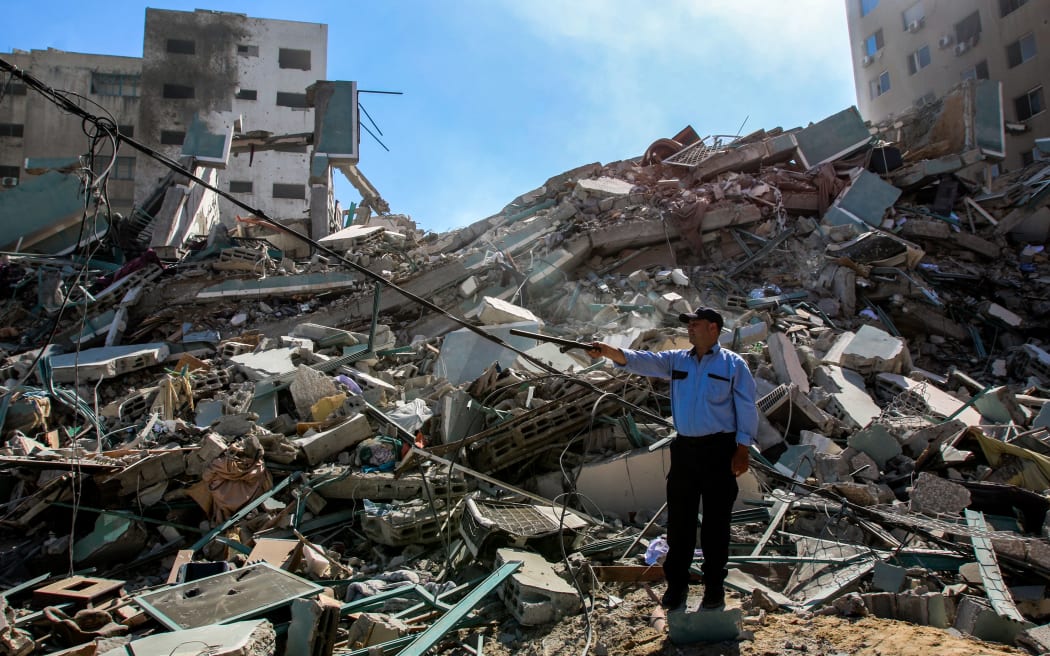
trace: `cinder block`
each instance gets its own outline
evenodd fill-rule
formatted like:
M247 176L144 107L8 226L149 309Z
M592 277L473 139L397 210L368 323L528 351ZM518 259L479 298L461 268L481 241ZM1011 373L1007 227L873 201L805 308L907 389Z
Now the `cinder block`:
M498 594L517 621L523 625L534 626L552 622L579 610L581 601L576 590L556 573L552 565L540 555L532 552L506 548L497 550L496 568L507 562L520 561L522 566L497 589Z

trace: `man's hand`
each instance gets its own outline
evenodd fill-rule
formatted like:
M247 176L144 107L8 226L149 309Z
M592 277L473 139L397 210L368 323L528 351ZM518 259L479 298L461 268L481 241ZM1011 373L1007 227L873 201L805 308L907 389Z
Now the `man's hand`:
M626 364L626 358L621 350L608 344L600 342L593 342L590 349L586 351L588 356L595 359L601 357L605 357L620 365Z
M738 443L736 449L732 458L731 467L733 474L738 477L747 472L749 468L749 446Z

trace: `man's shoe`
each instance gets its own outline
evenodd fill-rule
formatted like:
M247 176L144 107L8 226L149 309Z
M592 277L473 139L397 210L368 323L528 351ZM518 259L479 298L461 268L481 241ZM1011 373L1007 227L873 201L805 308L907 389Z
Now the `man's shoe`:
M701 608L711 610L720 608L725 605L724 598L724 588L720 587L705 587L705 589L701 604Z
M661 598L661 605L664 609L671 610L682 607L686 601L688 592L687 588L674 586L669 586Z

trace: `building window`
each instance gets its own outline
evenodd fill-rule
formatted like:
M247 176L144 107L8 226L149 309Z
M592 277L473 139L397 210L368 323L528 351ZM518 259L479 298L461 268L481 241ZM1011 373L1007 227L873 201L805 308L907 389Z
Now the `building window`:
M1020 8L1027 3L1027 0L999 0L1000 17L1004 17Z
M166 49L168 53L181 54L186 54L191 55L195 54L195 41L191 40L177 39L167 39Z
M305 200L305 185L299 184L290 184L274 183L272 187L272 196L276 199L288 199Z
M91 79L91 93L104 96L114 96L135 97L139 96L140 75L99 73L93 72Z
M23 124L4 123L0 123L0 137L14 137L19 138L23 137L23 132L24 128Z
M881 28L865 39L864 50L864 54L870 57L872 57L880 50L884 47L883 32Z
M311 52L307 50L280 48L278 60L279 67L283 69L297 69L306 71L311 69Z
M277 92L276 103L279 106L295 108L306 108L308 107L305 93Z
M162 94L163 98L170 99L191 99L195 98L195 89L191 86L171 84L164 84Z
M1015 109L1018 121L1025 121L1045 110L1045 106L1043 91L1043 87L1039 86L1023 95L1014 99Z
M117 180L133 180L135 175L135 157L124 157L118 156L115 161L113 169L111 172L111 178Z
M237 181L231 180L229 183L229 193L253 193L253 181Z
M177 131L161 130L160 142L164 145L182 145L185 138L185 131Z
M883 71L878 78L871 80L869 84L870 92L870 97L873 99L889 91L890 87L890 79L888 71Z
M6 95L19 96L24 96L28 93L25 84L8 81L7 86L0 86L0 98Z
M134 125L118 125L118 131L122 136L130 138L134 138Z
M957 44L967 43L971 47L977 44L981 30L981 25L979 12L975 11L961 21L955 24L955 36Z
M1021 37L1019 40L1012 43L1007 46L1007 59L1009 68L1015 67L1035 57L1036 53L1036 43L1034 34L1030 33Z
M987 62L986 60L982 60L973 67L962 72L961 75L961 80L976 79L980 79L985 80L989 79L989 74Z
M930 51L928 46L924 46L908 55L908 66L909 74L913 75L931 63Z
M249 89L239 89L235 96L236 99L245 100L257 100L257 90Z
M921 1L910 7L902 13L903 30L914 32L923 26L925 21L925 14Z
M237 44L237 54L246 57L259 57L259 46L246 44Z
M862 17L867 15L871 13L875 8L878 4L878 0L860 0L860 12Z

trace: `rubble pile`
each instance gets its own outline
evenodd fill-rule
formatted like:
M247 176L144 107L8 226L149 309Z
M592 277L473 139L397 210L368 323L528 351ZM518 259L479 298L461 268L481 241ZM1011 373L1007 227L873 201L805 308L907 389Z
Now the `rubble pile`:
M1050 163L991 178L994 150L960 126L980 125L979 106L948 99L891 125L867 126L853 107L806 128L764 130L739 138L700 137L692 128L654 142L641 158L577 167L514 199L500 213L446 234L425 233L404 215L372 216L324 238L311 258L290 258L268 241L269 226L243 224L184 243L176 261L145 252L119 265L95 258L19 253L3 255L0 360L4 547L0 567L6 586L0 653L165 653L203 638L215 653L312 654L461 650L483 638L490 653L527 653L530 636L584 613L599 613L622 590L661 579L658 564L670 422L666 387L521 332L655 350L689 345L677 315L701 304L721 308L728 320L721 344L743 354L757 378L761 426L736 509L728 586L736 598L726 613L667 615L671 641L735 640L745 623L758 633L765 614L788 611L893 618L1020 646L1037 654L1050 650L1050 519L1050 267L1044 250L1050 230ZM969 82L952 93L970 95L984 82Z

